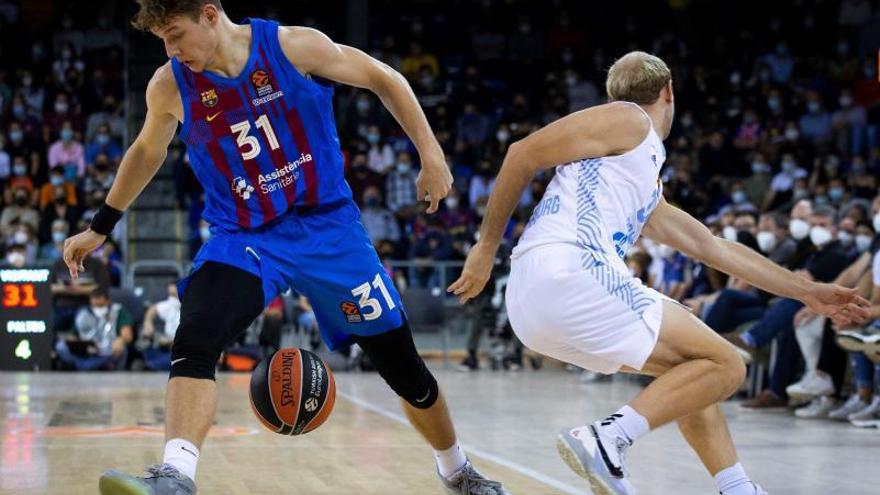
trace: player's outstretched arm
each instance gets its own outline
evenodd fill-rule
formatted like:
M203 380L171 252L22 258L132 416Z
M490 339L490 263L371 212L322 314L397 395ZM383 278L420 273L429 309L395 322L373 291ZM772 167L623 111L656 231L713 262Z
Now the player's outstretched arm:
M801 275L796 274L778 265L744 245L712 235L708 228L685 212L671 205L663 199L652 214L643 231L644 235L657 242L668 245L723 272L740 278L761 289L783 297L800 300L817 313L824 315L841 324L864 319L868 313L869 302L857 294L857 290L833 284L817 283Z
M448 194L452 184L452 175L446 163L444 154L409 84L403 76L386 64L353 47L335 43L320 31L303 27L283 27L279 35L283 51L299 71L341 83L370 90L375 93L414 143L419 152L422 169L417 180L418 196L420 202L430 196L428 213L436 212L440 201Z
M490 276L496 252L503 238L503 232L524 189L529 184L537 170L547 168L581 159L621 154L632 149L642 141L650 130L651 124L646 115L634 105L621 102L615 102L586 109L561 118L509 147L488 203L480 231L480 240L470 250L460 278L450 285L448 291L456 294L463 303L479 294L483 289Z
M173 112L173 105L180 105L177 89L169 63L158 69L149 83L146 92L147 112L144 124L138 136L123 156L117 174L106 199L106 205L115 210L125 211L142 191L163 163L167 153L167 148L175 133L178 121ZM73 279L77 278L78 272L83 270L82 261L84 257L103 243L107 236L90 229L65 240L63 257Z

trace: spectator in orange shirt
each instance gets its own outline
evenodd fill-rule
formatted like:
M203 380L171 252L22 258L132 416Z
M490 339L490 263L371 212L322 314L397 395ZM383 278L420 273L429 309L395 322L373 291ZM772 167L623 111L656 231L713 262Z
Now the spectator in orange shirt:
M56 188L63 188L65 192L66 205L71 206L77 206L77 201L76 188L74 183L65 181L64 172L62 168L53 168L50 172L49 182L45 184L40 188L39 197L39 209L42 210L56 199Z

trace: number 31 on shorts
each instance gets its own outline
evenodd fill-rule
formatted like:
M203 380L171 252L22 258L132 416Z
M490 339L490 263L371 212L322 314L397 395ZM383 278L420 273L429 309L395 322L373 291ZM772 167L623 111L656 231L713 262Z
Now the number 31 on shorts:
M372 289L379 289L388 309L393 310L396 306L380 274L377 273L372 283L366 282L351 290L352 295L359 297L358 305L362 311L363 318L368 321L379 318L383 312L383 308L378 299L371 296Z

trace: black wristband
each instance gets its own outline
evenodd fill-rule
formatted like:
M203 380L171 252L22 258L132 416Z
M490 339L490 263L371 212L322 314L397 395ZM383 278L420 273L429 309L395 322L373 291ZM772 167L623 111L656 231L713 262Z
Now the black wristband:
M112 232L117 222L121 219L123 212L110 206L104 202L94 216L91 222L90 227L91 230L99 234L107 236Z

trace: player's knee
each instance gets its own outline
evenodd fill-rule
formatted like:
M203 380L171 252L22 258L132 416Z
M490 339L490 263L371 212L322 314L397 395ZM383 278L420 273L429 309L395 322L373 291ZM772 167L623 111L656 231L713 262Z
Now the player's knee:
M201 318L191 318L181 322L175 335L174 343L172 347L170 377L184 377L214 380L216 364L223 349L224 343L222 337L225 332L207 319Z
M718 359L720 380L719 387L724 392L725 396L729 396L736 392L742 385L745 380L747 372L746 366L744 361L735 350L729 349L722 357Z
M374 363L379 373L393 391L404 400L415 408L428 409L436 403L439 395L439 386L433 374L428 370L420 356L416 355L401 360L396 363Z

